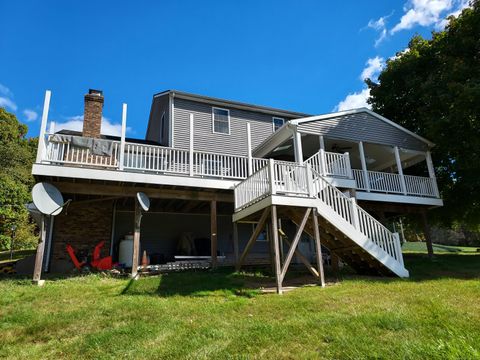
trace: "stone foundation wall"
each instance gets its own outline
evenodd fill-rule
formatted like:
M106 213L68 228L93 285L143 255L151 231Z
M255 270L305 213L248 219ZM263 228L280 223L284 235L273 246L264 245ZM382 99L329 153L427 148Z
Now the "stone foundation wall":
M106 241L101 253L102 257L109 255L112 223L113 201L102 202L79 204L72 203L66 211L55 217L52 242L51 264L50 268L52 272L64 272L74 267L66 250L66 245L69 244L73 247L80 261L80 254L91 255L96 244L102 241Z

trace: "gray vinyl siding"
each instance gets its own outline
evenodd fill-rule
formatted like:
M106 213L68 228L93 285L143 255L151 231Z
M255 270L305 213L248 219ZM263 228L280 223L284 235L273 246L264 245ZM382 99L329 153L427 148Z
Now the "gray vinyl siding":
M273 133L272 115L259 112L249 111L226 107L216 106L205 103L177 98L174 99L174 129L173 134L174 148L189 149L189 114L194 113L194 149L200 151L206 151L229 154L247 155L247 144L246 123L250 122L252 138L252 148L256 147L265 139ZM212 107L218 107L230 110L230 134L225 134L213 133L212 122ZM291 119L279 115L287 121Z
M332 138L366 142L370 143L396 146L407 149L423 151L428 150L428 145L415 137L365 112L364 112L304 123L302 123L298 126L298 130L303 133L321 135Z
M169 115L170 111L169 104L169 93L162 96L154 97L152 103L149 120L146 137L147 140L158 142L160 145L168 146L169 136ZM165 114L164 119L165 123L163 127L163 134L162 131L162 115Z

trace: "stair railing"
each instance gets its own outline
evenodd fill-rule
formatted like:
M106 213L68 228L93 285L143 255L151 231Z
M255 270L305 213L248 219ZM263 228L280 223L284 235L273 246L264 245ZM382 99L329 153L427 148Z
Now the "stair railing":
M315 196L319 199L347 222L395 259L403 265L403 259L401 251L399 238L371 215L355 203L355 199L347 196L329 183L315 170L311 169L312 175L311 182L312 180Z

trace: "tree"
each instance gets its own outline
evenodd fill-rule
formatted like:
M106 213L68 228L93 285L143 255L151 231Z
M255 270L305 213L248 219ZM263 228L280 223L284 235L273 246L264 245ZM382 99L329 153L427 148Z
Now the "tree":
M411 40L408 48L389 61L376 82L366 79L371 95L369 102L375 111L428 139L435 143L432 154L439 184L445 206L435 211L436 219L447 225L457 222L464 223L478 229L480 220L480 1L476 0L457 18L451 17L444 31L433 33L431 41L415 35Z
M34 234L35 225L31 223L25 206L30 200L30 191L34 183L33 177L31 174L31 168L34 161L37 139L26 139L27 126L18 122L15 116L4 109L0 107L0 250L5 250L10 248L10 243L12 232L12 226L16 227L15 249L21 248L30 247L36 243L36 238Z

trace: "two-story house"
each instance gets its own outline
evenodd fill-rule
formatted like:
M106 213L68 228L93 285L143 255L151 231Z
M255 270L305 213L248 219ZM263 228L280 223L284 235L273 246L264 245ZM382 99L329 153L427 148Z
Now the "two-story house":
M108 252L118 261L121 241L133 233L135 254L147 252L151 265L207 259L214 266L225 264L271 263L277 278L278 291L291 261L302 262L323 283L322 245L334 260L338 258L358 271L406 277L399 237L385 226L387 216L415 212L424 214L427 209L441 205L430 153L433 143L365 108L317 116L170 90L154 95L145 139L127 139L125 135L127 113L125 104L122 122L122 137L101 135L101 122L104 99L100 91L91 91L86 95L83 132L73 132L51 127L47 132L49 91L46 98L37 159L32 171L37 181L50 182L72 201L68 209L50 221L43 262L45 271L68 271L72 265L65 248L68 243L79 251L87 251L103 239L108 245ZM142 191L152 199L149 211L143 214L141 229L135 228L135 220L139 213L135 195ZM131 263L135 275L139 259L134 257Z

